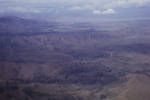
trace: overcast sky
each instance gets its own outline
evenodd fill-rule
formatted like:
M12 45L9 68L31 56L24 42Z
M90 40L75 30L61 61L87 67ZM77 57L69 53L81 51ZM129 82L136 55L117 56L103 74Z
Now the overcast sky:
M87 13L87 12L92 14L101 15L110 14L114 14L118 13L117 10L124 8L124 9L129 8L133 8L131 7L138 8L146 6L149 6L150 2L150 0L0 0L0 13L8 12L27 13L56 13L65 12L63 13L70 12L74 12L79 13L77 12Z

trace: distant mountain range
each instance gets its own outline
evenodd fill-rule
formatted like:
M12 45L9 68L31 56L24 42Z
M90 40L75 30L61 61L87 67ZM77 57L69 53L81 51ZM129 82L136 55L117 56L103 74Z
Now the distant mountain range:
M0 20L0 33L1 35L5 35L9 34L9 35L13 34L11 35L18 34L22 34L26 35L31 34L37 34L43 32L47 32L43 30L48 27L50 28L54 28L52 27L56 24L52 23L53 24L44 22L41 21L37 21L32 19L26 19L18 17L11 16L7 16L5 17L1 17Z
M68 22L72 21L77 22L87 21L91 20L89 21L107 20L122 20L126 19L126 20L130 19L134 20L135 19L149 19L150 16L149 11L150 7L149 6L146 6L142 7L136 7L120 8L114 9L116 13L112 14L93 14L92 11L79 11L81 10L73 11L71 10L65 11L62 13L48 12L34 13L26 12L22 13L16 12L8 12L0 13L0 16L18 16L18 17L34 19L38 20L55 21L53 20L58 21L64 21Z

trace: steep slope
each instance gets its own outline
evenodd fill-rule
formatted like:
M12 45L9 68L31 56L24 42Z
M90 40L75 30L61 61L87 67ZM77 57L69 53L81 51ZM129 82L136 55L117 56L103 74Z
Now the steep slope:
M125 80L119 84L116 85L115 83L113 87L113 85L109 88L105 89L105 92L109 94L108 97L109 98L112 100L149 100L150 96L150 85L149 87L150 81L150 77L146 75L142 74L129 74L131 75L127 75L123 80Z

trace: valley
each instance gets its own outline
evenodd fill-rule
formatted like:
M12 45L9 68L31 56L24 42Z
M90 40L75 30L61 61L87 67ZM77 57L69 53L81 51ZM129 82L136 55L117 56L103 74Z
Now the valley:
M150 86L149 87L150 79L150 35L149 31L150 23L149 25L150 20L122 21L106 21L94 23L89 22L79 23L75 23L49 22L42 22L34 20L15 17L4 17L0 19L0 100L70 100L149 100Z

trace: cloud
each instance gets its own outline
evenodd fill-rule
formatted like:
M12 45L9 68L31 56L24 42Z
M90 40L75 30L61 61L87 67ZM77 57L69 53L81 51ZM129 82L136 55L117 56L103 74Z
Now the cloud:
M74 11L78 11L78 12L82 10L88 11L92 11L94 15L95 14L113 14L117 11L114 11L114 9L126 8L131 7L139 7L143 6L148 5L150 4L150 0L0 0L0 11L8 11L25 12L38 12L36 13L44 12L48 12L53 10L54 11L61 12L63 8L63 11L67 11L70 10Z
M105 10L101 13L104 14L115 14L116 13L114 9L108 9L106 10Z
M110 5L113 7L139 7L143 6L148 5L150 4L150 0L115 0L117 1L113 1Z
M98 15L103 13L99 10L93 10L93 14L98 14Z
M70 8L72 9L70 10L82 10L83 8L79 6L75 6Z
M100 15L106 15L111 14L115 14L117 12L113 9L107 9L102 11L98 10L93 10L93 14Z
M129 0L128 3L129 3L142 6L148 3L150 3L150 0Z

